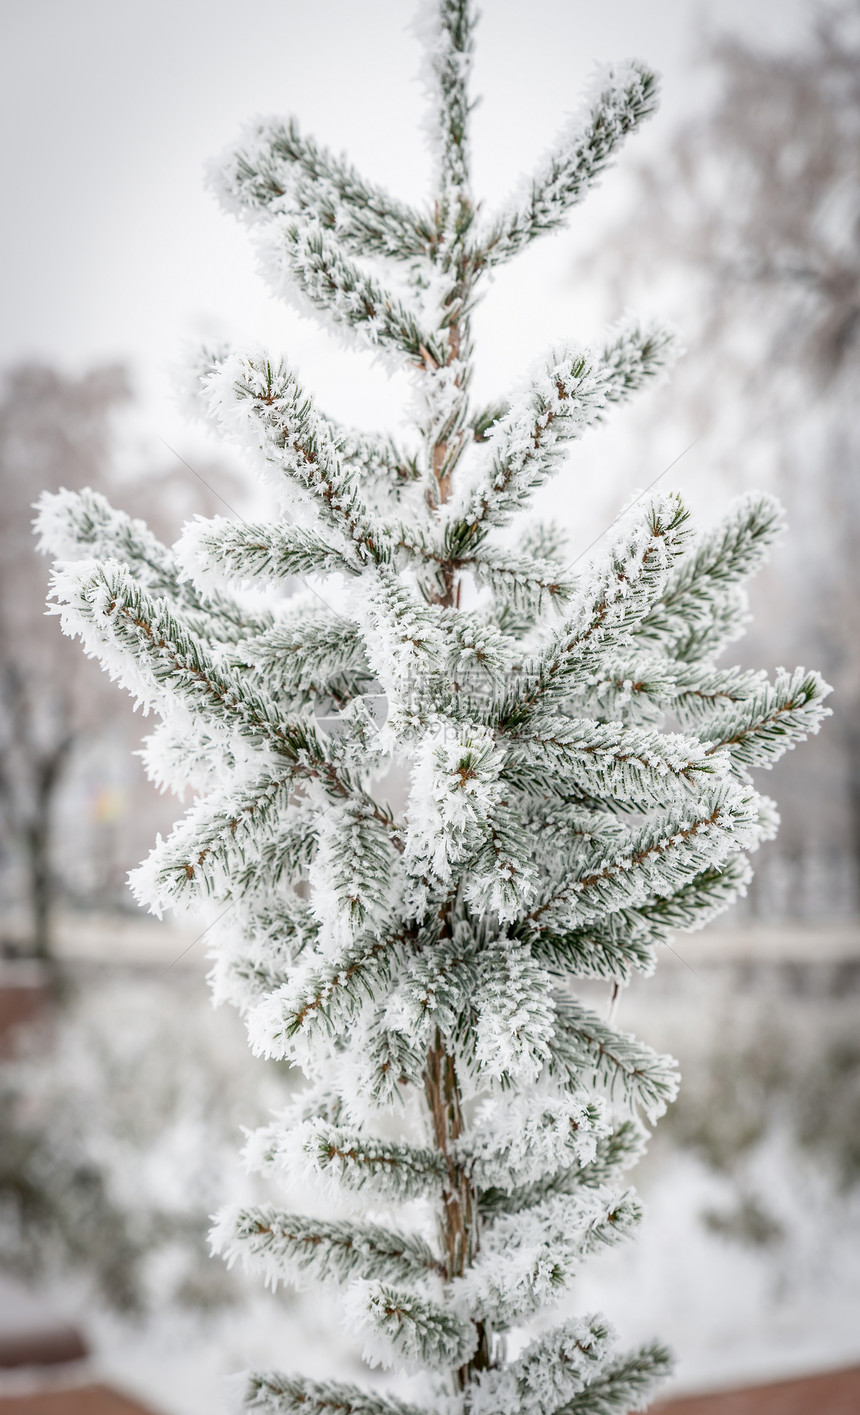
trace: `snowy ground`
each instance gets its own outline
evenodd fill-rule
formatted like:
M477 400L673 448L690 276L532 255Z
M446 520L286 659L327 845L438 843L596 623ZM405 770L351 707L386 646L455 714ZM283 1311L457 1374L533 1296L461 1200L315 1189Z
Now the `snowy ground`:
M856 1362L860 1357L860 1171L856 1143L860 979L852 948L811 936L784 961L726 936L683 949L689 967L672 960L654 979L624 998L618 1022L680 1057L687 1081L684 1096L635 1177L648 1209L638 1241L592 1259L569 1306L606 1312L625 1341L660 1335L678 1353L678 1389L705 1389ZM108 1174L108 1191L121 1203L185 1213L195 1202L204 1217L220 1199L236 1197L244 1182L234 1157L240 1122L254 1124L289 1089L290 1077L247 1056L237 1019L209 1011L199 970L144 975L121 970L108 977L88 965L69 1028L59 1039L60 1061L38 1060L36 1098L48 1096L71 1123L54 1162L65 1163L63 1144L88 1146ZM49 1264L39 1287L39 1304L82 1326L93 1349L91 1374L141 1396L165 1415L208 1415L231 1408L225 1381L248 1364L302 1369L310 1374L360 1378L360 1352L338 1328L336 1299L316 1293L266 1295L236 1274L233 1305L195 1306L208 1285L224 1298L224 1282L193 1245L202 1243L193 1227L180 1244L169 1245L139 1274L149 1311L133 1320L109 1313L85 1267L63 1274ZM14 1374L0 1378L0 1391L23 1378Z
M776 1142L762 1158L763 1169L776 1188L780 1211L794 1222L789 1250L776 1253L741 1247L703 1229L701 1208L726 1196L724 1187L701 1164L680 1156L661 1174L637 1243L594 1259L572 1304L573 1310L605 1310L624 1339L633 1342L659 1333L678 1355L677 1390L706 1390L852 1364L860 1358L860 1195L838 1213L826 1186L807 1173L798 1184L789 1177L793 1158ZM138 1333L101 1319L89 1324L98 1347L100 1375L146 1397L167 1415L208 1415L224 1409L229 1374L250 1364L295 1369L320 1376L365 1380L357 1349L332 1332L338 1319L336 1302L309 1293L286 1296L280 1305L262 1301L206 1324L168 1316Z

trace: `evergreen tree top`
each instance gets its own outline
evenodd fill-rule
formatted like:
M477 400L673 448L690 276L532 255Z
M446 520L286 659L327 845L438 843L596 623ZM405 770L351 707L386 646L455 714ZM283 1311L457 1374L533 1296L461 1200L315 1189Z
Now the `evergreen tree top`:
M161 719L145 750L151 776L196 799L132 879L138 898L153 909L230 905L213 945L215 994L241 1008L255 1052L299 1064L309 1084L286 1114L249 1138L247 1161L282 1189L310 1175L335 1210L324 1221L273 1203L222 1213L212 1241L271 1280L342 1283L369 1361L410 1375L399 1394L258 1371L247 1378L247 1410L402 1415L442 1408L482 1415L608 1415L642 1407L669 1365L657 1344L618 1354L603 1316L539 1322L526 1349L510 1360L505 1335L561 1301L590 1252L628 1237L642 1211L624 1176L678 1087L676 1065L616 1025L614 1005L634 972L649 973L672 930L699 928L746 889L749 852L774 833L777 815L751 778L820 724L827 685L804 669L767 678L714 663L746 621L745 583L782 526L770 498L744 496L715 530L697 533L676 493L642 496L584 570L566 565L553 527L534 528L513 550L499 535L562 466L570 443L670 366L674 344L668 331L626 316L593 347L559 346L490 409L472 403L470 316L486 273L565 220L656 105L657 77L638 61L607 66L541 166L502 211L484 216L470 188L470 74L476 15L470 0L434 0L423 12L436 161L435 199L422 211L391 197L304 134L294 120L256 122L212 178L226 206L251 224L271 286L413 376L418 408L411 445L341 427L321 409L281 353L206 348L195 370L198 407L271 486L278 510L269 520L197 519L170 550L91 492L42 498L42 544L58 556L53 598L64 628ZM577 995L577 979L604 979L610 993L608 1016ZM266 609L246 609L245 586L267 591ZM383 799L385 776L405 785L401 803Z

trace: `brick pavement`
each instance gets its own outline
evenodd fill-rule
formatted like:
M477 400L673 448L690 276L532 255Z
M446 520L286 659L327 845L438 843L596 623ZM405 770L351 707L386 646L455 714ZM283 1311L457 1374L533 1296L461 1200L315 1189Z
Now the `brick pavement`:
M57 1390L36 1394L0 1395L0 1415L158 1415L155 1411L102 1385L87 1385L64 1390Z
M651 1415L860 1415L860 1366L845 1370L781 1382L753 1386L739 1390L685 1397L660 1403L652 1407Z
M750 1387L739 1390L678 1398L652 1406L651 1415L860 1415L860 1366L842 1371ZM65 1390L26 1395L0 1395L0 1415L157 1415L154 1411L102 1385L88 1385Z

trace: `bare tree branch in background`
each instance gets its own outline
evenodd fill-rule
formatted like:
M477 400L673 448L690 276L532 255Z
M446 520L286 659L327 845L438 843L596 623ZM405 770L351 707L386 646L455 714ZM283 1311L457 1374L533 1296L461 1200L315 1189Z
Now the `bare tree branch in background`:
M665 213L659 236L652 227L651 243L669 235L672 253L705 274L713 296L729 297L730 305L714 298L705 311L706 329L718 335L737 314L738 302L764 316L763 335L770 347L771 364L749 360L749 372L758 367L761 388L771 383L774 366L788 366L820 394L832 394L860 357L860 7L853 1L820 16L807 47L798 52L772 53L754 49L734 37L716 40L710 54L722 86L713 109L678 139L669 167L642 174L649 215L659 206Z
M0 861L6 870L22 856L28 884L32 952L44 960L51 952L50 923L53 883L51 831L54 803L74 746L82 735L95 732L115 707L94 673L61 643L43 611L46 565L34 554L31 528L33 499L42 487L79 487L91 482L104 484L110 469L110 416L131 398L125 371L117 365L95 368L77 378L65 376L48 367L32 364L16 367L6 375L0 407L0 494L3 510L0 538Z

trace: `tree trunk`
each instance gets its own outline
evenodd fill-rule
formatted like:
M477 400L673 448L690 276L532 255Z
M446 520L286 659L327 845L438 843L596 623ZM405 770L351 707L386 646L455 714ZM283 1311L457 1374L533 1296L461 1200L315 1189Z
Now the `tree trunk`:
M448 1280L463 1275L473 1261L479 1246L478 1191L454 1157L453 1146L463 1131L462 1102L454 1057L447 1050L438 1032L428 1052L424 1078L424 1088L436 1145L443 1157L446 1169L445 1193L439 1218L442 1255ZM462 448L462 434L455 434L454 448L445 434L432 446L431 462L435 483L435 504L442 507L451 492L451 475ZM475 1370L487 1369L491 1363L491 1332L484 1322L476 1322L477 1348L471 1360L453 1374L457 1391L466 1389ZM458 577L452 566L442 566L443 591L436 601L449 609L459 604ZM460 356L464 332L461 321L454 319L448 329L451 360ZM447 905L443 917L443 931L450 930ZM465 398L465 388L461 386L461 397Z
M45 962L52 962L54 955L52 933L54 890L52 864L52 818L56 792L66 760L72 745L72 738L67 737L57 745L55 749L36 763L35 770L33 813L26 833L29 873L29 886L31 921L31 952L34 957Z

